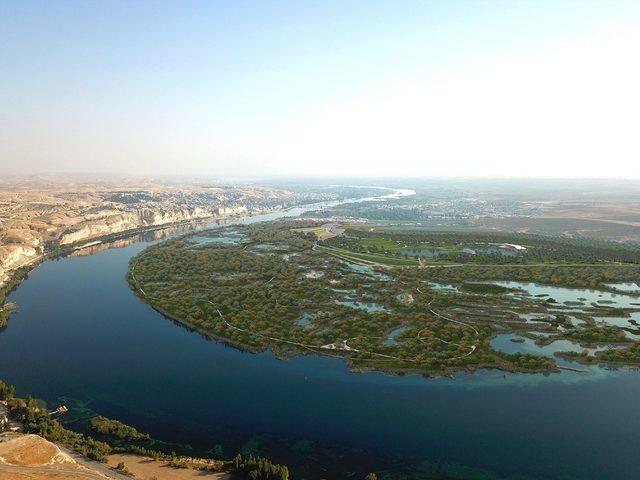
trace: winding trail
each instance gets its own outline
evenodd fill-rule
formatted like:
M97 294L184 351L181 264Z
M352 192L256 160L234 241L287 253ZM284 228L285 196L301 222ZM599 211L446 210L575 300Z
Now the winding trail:
M437 312L430 307L431 301L427 305L427 310L431 313L437 317L445 320L451 322L464 326L473 330L477 339L480 335L478 331L475 327L471 325L445 316ZM474 353L477 348L479 347L475 344L470 347L470 351L463 355L458 356L452 358L456 359L463 358L469 356ZM452 342L437 337L433 337L437 340L444 343L457 346L462 348L462 345ZM426 328L418 332L417 339L424 343L424 340L421 335L426 329ZM418 293L422 293L419 286L416 289Z
M349 346L348 342L359 339L374 339L378 340L386 337L373 336L371 337L353 337L343 340L338 340L333 343L322 345L313 345L289 340L264 334L260 332L253 331L236 326L228 322L224 316L213 302L207 300L214 308L227 327L231 328L238 331L270 340L287 344L313 351L321 351L325 354L324 350L335 350L347 352L362 353L391 360L401 361L411 363L422 363L415 358L406 358L365 350L359 349ZM440 318L472 328L478 337L479 333L473 326L451 319L439 314L431 309L427 309L432 313ZM472 354L478 348L475 344L470 347L470 351L465 354L453 357L449 357L449 359L457 359L466 357ZM447 344L462 347L462 345L435 337L437 340ZM416 339L425 344L424 339L421 338L421 334L426 328L417 333ZM365 360L367 359L353 358L351 360Z

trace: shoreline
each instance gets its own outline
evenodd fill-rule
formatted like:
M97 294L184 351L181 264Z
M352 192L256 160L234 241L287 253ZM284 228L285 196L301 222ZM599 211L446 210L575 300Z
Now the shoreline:
M5 280L0 283L0 313L8 312L5 321L0 315L0 330L7 326L10 313L7 309L6 297L24 281L29 275L33 271L41 264L47 261L65 257L81 250L99 245L107 245L111 242L155 231L178 227L192 223L203 223L230 218L234 218L233 216L223 217L212 216L194 220L188 220L160 225L130 229L125 231L89 239L59 247L58 251L43 253L24 262L20 265L5 272L7 275Z
M6 307L6 298L8 294L20 285L37 266L46 261L61 258L84 249L110 243L110 242L146 233L193 224L206 224L217 221L218 222L269 215L279 212L285 213L296 208L304 208L316 206L320 208L327 203L335 203L339 204L368 201L375 201L386 198L398 198L415 194L414 190L405 190L388 187L376 187L376 188L392 190L392 193L370 197L346 198L338 200L304 203L283 208L273 208L257 212L248 212L226 216L213 215L163 224L136 228L97 237L90 238L64 245L58 245L56 251L41 254L24 262L19 266L5 271L6 278L0 282L0 331L7 326L10 312ZM14 277L23 267L27 269L18 278Z
M424 370L412 368L404 368L386 369L374 364L368 365L364 364L359 366L354 363L353 359L346 356L326 353L309 349L311 353L320 357L338 358L345 362L352 373L362 373L372 371L399 376L417 375L432 379L445 377L454 378L454 374L473 374L483 370L493 370L506 373L517 373L533 375L548 375L554 373L561 373L562 368L558 367L554 369L540 370L534 370L507 368L499 368L494 365L480 364L471 367L446 369L438 372L429 372ZM144 303L169 320L191 331L199 334L206 338L232 347L244 352L255 354L265 353L266 349L258 349L245 344L222 337L204 329L184 319L178 317L152 304L144 297L138 294L139 288L135 288L129 280L129 270L126 275L126 280L133 293ZM307 354L300 352L292 355L281 355L274 353L276 359L284 361Z

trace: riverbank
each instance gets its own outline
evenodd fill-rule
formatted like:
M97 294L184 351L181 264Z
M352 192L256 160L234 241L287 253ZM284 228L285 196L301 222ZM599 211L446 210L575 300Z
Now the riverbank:
M147 480L151 478L166 480L189 480L199 478L210 480L228 480L232 478L228 472L215 471L224 467L224 462L193 458L180 458L180 462L131 454L109 454L102 463L92 460L35 434L13 433L0 433L0 480L42 480L54 478L61 480L125 480L132 479Z
M230 474L223 472L208 471L203 469L189 468L179 468L171 465L169 461L149 457L130 454L114 454L106 457L106 463L112 468L117 468L119 464L136 479L143 479L156 478L165 480L190 480L194 479L217 480L229 480L232 478ZM200 465L205 468L208 464L207 461L199 459L192 464L195 466Z
M0 479L13 478L18 474L29 480L44 478L56 474L67 480L86 478L93 480L108 479L121 480L128 477L145 478L156 473L164 479L182 480L204 475L216 480L230 478L231 473L238 479L262 478L272 480L288 480L289 475L287 467L275 464L266 458L251 456L245 458L240 454L229 460L220 460L167 453L167 443L163 449L146 448L139 442L151 442L153 448L159 443L146 434L142 434L132 427L115 420L97 416L91 419L92 436L67 429L60 424L60 414L45 407L29 396L22 398L14 396L15 389L0 380ZM253 470L261 475L267 473L272 475L261 477L252 476ZM100 440L93 439L96 434ZM131 468L127 468L126 460Z
M491 333L483 322L471 324L452 319L446 296L431 289L419 292L415 306L398 302L399 293L415 289L415 281L404 278L410 273L404 270L353 274L352 265L329 259L313 249L314 239L300 235L298 222L280 222L269 224L232 227L243 242L232 245L215 241L217 235L227 239L220 231L202 232L195 243L187 234L147 249L131 259L127 278L129 286L138 297L164 316L204 336L252 353L269 350L280 360L308 354L338 358L346 362L352 371L379 371L401 375L413 374L438 377L492 368L515 373L551 373L560 371L552 361L531 356L500 355L491 349ZM380 342L400 325L412 327L414 331L399 342ZM306 317L308 311L321 312L316 323ZM361 301L350 297L360 285L362 281ZM433 301L442 305L444 316L430 306ZM422 315L433 317L427 328ZM296 319L304 318L307 323L302 326ZM269 255L264 254L265 246L271 247ZM281 252L286 252L284 261L280 261ZM361 330L365 324L370 326L368 331ZM296 262L288 262L293 255Z
M584 370L559 367L550 367L546 369L531 369L516 367L505 362L498 367L494 364L486 363L480 363L470 366L443 369L437 372L429 372L422 369L409 367L405 368L385 368L374 363L368 364L357 364L355 360L347 356L334 354L335 350L325 351L319 348L315 349L309 348L310 352L319 356L336 358L344 361L352 372L356 373L377 372L401 376L412 375L418 375L427 378L440 378L445 377L453 379L456 374L462 375L475 373L479 371L495 369L505 373L514 374L518 373L535 375L540 374L546 375L559 372L563 369L583 373ZM255 354L262 353L263 350L242 342L218 335L202 327L183 318L178 317L149 302L145 296L139 294L139 289L130 283L133 291L139 299L168 320L190 331L197 333L203 337L246 352ZM278 360L288 360L301 355L300 351L293 351L288 355L277 352L272 352ZM491 337L487 344L495 337Z
M38 435L18 433L1 433L0 438L0 480L42 480L54 478L60 480L126 480L130 477L111 469L105 465L69 451L63 447L49 441Z
M10 270L5 271L6 278L0 284L0 329L7 326L11 310L6 303L6 296L14 289L18 287L23 280L27 278L29 274L42 263L46 261L64 257L83 250L139 235L193 225L194 229L218 221L230 221L240 216L235 214L227 216L216 215L192 220L186 220L168 224L137 228L90 239L90 241L80 241L63 246L57 246L54 250L39 255Z

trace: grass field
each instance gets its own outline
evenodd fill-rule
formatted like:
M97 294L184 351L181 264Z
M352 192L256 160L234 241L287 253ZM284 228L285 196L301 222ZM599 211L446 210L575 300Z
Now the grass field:
M429 249L449 250L449 251L461 248L457 245L449 243L432 243L426 242L408 243L392 240L382 237L365 237L360 240L361 245L364 247L374 247L391 251L406 249L412 250Z
M373 254L354 252L347 250L333 247L317 246L316 249L337 257L347 260L362 263L387 265L392 266L414 266L418 265L417 259L410 259L393 257L377 254Z
M361 239L360 243L365 247L373 246L380 249L393 250L398 250L404 248L405 244L401 242L395 241L381 237L366 237Z

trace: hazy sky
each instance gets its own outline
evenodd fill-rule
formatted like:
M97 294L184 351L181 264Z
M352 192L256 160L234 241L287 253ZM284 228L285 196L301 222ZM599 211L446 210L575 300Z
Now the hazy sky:
M431 176L435 175L640 176L640 1L449 1L235 1L54 1L0 0L0 174L51 171L203 175L346 174Z

